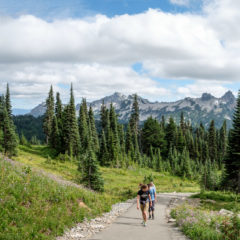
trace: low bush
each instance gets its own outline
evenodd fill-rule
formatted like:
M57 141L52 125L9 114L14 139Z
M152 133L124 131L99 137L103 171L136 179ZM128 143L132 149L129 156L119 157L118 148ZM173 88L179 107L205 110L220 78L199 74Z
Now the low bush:
M192 206L188 205L181 205L171 211L171 216L176 219L177 224L180 228L190 239L195 240L240 240L240 219L236 216L238 215L230 216L223 215L216 211L210 211L202 210Z

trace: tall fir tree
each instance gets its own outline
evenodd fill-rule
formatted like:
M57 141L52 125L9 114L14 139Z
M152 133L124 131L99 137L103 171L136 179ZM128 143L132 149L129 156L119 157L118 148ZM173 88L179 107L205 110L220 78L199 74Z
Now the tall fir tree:
M140 137L139 130L139 109L138 98L137 94L134 94L134 97L132 107L132 111L129 122L130 124L131 129L132 133L132 142L134 149L134 154L135 162L140 156L140 151L139 147L140 143L139 138Z
M132 154L134 150L134 148L132 140L132 133L130 124L129 122L127 126L126 137L126 146L125 144L126 148L126 153L130 156L132 156Z
M56 96L55 113L55 117L56 115L58 129L60 142L59 143L59 149L60 147L59 151L63 153L64 153L63 148L64 150L63 133L63 107L59 92L57 92Z
M11 118L9 118L9 114L5 105L4 109L4 113L3 130L3 147L5 154L10 156L15 155L16 155L17 151L17 139L13 123Z
M217 149L216 134L215 123L213 119L210 124L210 126L208 132L208 140L209 152L209 156L212 162L214 162L216 159L217 153Z
M44 132L46 136L46 143L49 144L49 140L51 133L52 126L54 115L55 110L54 107L54 101L53 88L51 85L50 90L48 96L48 98L46 100L46 111L44 116L44 120L43 124Z
M9 86L7 83L6 94L4 99L3 95L0 100L0 129L1 127L0 134L0 140L2 143L2 147L1 147L4 151L5 154L10 156L18 154L17 153L17 147L18 143L17 136L15 130L15 128L12 117L12 112L10 94Z
M167 149L170 149L170 147L174 147L175 146L176 134L176 125L172 116L171 118L170 116L169 121L169 122L166 127L166 131L165 138L167 142Z
M71 152L74 156L77 156L80 152L80 141L78 125L76 115L75 102L74 98L73 87L71 83L70 98L70 100L68 110L68 116L69 126L71 126L69 130L69 136L68 134L69 139L68 146L68 150L71 156Z
M239 89L238 95L237 102L235 110L233 117L233 128L230 130L229 141L227 149L227 154L225 160L226 175L225 182L225 186L229 187L234 190L240 193L240 91Z
M84 159L82 168L83 168L82 175L82 182L88 187L94 190L102 192L104 189L104 182L99 169L98 162L96 158L95 152L93 150L93 144L91 136L90 136L89 140L90 144L88 146Z
M219 142L218 146L219 144L219 150L220 156L218 157L220 157L219 161L220 159L221 163L224 158L226 154L227 144L227 128L226 119L223 123L223 124L220 130Z
M96 128L94 114L92 107L93 106L90 106L89 111L88 117L89 119L89 127L92 139L94 145L94 149L95 153L98 153L99 151L99 143L98 134Z
M54 116L53 119L52 127L50 136L49 141L50 146L55 149L58 153L61 151L61 140L59 131L58 126L58 124L56 116Z
M106 133L107 123L108 119L107 112L108 111L106 106L104 102L104 101L103 99L100 111L100 115L101 129L105 131Z
M12 109L10 97L10 93L9 84L7 84L5 99L5 104L9 119L13 118L12 117Z
M87 150L89 142L89 131L88 118L86 110L86 102L84 98L80 106L79 113L79 132L81 143L81 151L83 154Z
M100 144L99 160L99 161L102 167L103 166L108 166L110 165L109 161L108 150L106 139L106 136L104 130L102 130Z

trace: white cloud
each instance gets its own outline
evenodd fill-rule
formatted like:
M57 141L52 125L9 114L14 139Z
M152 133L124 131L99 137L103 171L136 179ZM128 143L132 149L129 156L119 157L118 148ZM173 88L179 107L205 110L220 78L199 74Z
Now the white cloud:
M39 99L46 95L50 82L65 94L66 90L60 88L58 84L65 84L74 83L78 97L83 96L91 99L100 97L118 90L126 94L136 92L154 100L165 94L170 98L175 90L162 88L151 77L179 80L194 79L196 84L184 86L178 89L178 94L195 95L200 91L208 90L218 95L225 91L224 82L240 82L240 30L239 26L240 18L238 11L240 4L238 0L204 0L203 15L191 13L165 13L159 10L150 9L146 12L133 15L125 14L111 18L101 15L86 19L65 19L48 22L42 19L29 15L24 15L17 18L0 17L0 80L4 83L8 80L12 86L13 94L19 98L27 96ZM131 65L137 62L141 62L144 69L142 76L131 69ZM217 80L217 88L213 87Z
M6 83L10 82L11 91L15 98L18 99L32 98L34 96L35 101L28 103L33 106L38 102L43 101L46 97L51 84L53 85L55 92L59 91L61 94L64 102L67 102L69 98L69 88L71 83L73 83L75 92L76 101L79 102L82 97L87 97L88 100L95 100L111 94L115 91L122 92L126 94L130 94L137 93L144 97L150 97L151 100L156 100L161 96L171 94L169 90L159 87L157 83L149 78L144 76L140 76L129 67L122 66L124 67L94 64L90 65L86 64L56 63L38 63L34 64L29 67L26 63L23 64L13 64L9 69L6 64L0 65L0 79L5 79L3 83L0 87L0 92L4 90ZM60 87L64 85L66 88Z
M189 5L189 0L170 0L171 3L174 4L178 5L187 6Z
M200 97L201 93L210 93L214 95L216 97L220 97L224 95L228 89L222 86L220 82L202 81L197 81L193 84L189 84L182 87L180 87L177 89L177 93L181 95L182 97L186 96L193 97Z

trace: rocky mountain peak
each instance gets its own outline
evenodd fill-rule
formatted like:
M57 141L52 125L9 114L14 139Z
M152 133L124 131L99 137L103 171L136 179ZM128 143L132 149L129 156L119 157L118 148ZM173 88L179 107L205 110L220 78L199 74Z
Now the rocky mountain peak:
M227 91L221 98L217 98L208 93L203 93L200 98L190 98L190 97L174 102L152 102L139 96L138 96L140 115L140 121L142 122L146 120L149 116L152 116L160 121L163 114L167 118L172 115L177 121L182 111L186 114L186 119L190 121L195 125L201 122L207 127L210 121L214 119L217 127L221 127L223 120L227 118L228 126L231 126L232 115L236 103L236 99L231 91ZM115 94L110 95L98 100L91 102L94 111L95 117L98 121L101 107L103 99L108 108L112 102L118 115L120 122L125 123L129 118L131 113L132 105L134 98L134 94L126 96L118 92L113 93ZM46 109L45 103L42 103L33 109L30 114L36 117L43 115ZM80 105L79 103L76 107L78 112Z
M203 93L201 97L201 100L206 101L208 101L214 98L215 98L215 97L208 93Z
M223 100L228 101L226 102L231 102L231 103L235 101L235 97L231 91L227 91L221 98Z

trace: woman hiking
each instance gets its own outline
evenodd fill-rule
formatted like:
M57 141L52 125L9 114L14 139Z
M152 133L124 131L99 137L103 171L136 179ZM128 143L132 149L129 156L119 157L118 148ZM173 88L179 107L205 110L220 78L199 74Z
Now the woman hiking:
M142 212L143 221L143 225L146 227L147 226L146 221L147 223L147 212L149 208L149 203L151 207L152 201L151 203L151 198L150 194L148 190L148 186L146 185L142 185L141 188L142 189L138 191L137 198L137 209L139 209L139 204Z
M156 188L154 184L153 183L152 181L149 185L149 191L151 198L151 203L153 204L149 205L149 219L153 219L154 221L154 216L155 204L157 200L156 195Z

